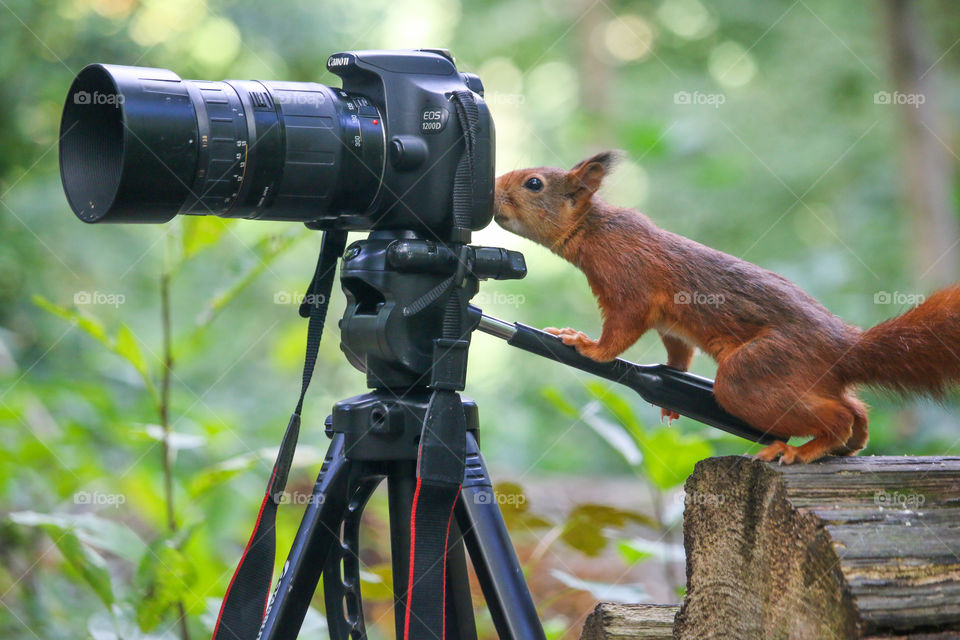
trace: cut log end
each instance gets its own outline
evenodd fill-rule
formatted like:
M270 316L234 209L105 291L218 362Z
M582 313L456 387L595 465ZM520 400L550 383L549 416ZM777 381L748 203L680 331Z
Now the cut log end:
M960 458L863 457L857 458L830 458L810 465L782 466L739 456L702 460L687 482L684 533L687 561L688 594L677 618L677 638L739 637L750 638L850 638L885 635L922 637L960 630Z
M655 640L672 640L673 636L674 619L679 607L675 605L648 605L644 604L630 605L606 603L600 603L588 617L582 631L581 640L623 640L632 639Z

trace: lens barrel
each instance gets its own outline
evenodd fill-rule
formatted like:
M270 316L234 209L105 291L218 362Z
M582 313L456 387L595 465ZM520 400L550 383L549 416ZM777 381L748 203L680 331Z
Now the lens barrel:
M83 68L70 87L61 121L60 156L61 179L72 210L84 222L154 223L168 221L179 213L185 214L309 222L340 213L362 213L373 207L382 183L385 158L384 122L379 111L367 98L315 83L285 82L183 80L169 70L96 64Z

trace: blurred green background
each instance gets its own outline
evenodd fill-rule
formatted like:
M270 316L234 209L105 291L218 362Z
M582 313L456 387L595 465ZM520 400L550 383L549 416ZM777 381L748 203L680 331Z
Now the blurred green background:
M608 201L642 210L661 226L784 274L855 325L870 325L903 311L933 288L957 279L956 117L960 110L960 6L944 1L848 3L808 0L745 3L732 0L490 0L368 0L362 3L193 0L0 0L0 606L0 634L7 638L197 638L210 635L212 619L248 535L279 438L296 398L306 328L292 303L309 281L321 237L294 224L191 219L162 226L86 226L70 213L57 174L58 121L72 76L89 61L167 67L186 78L263 78L338 83L323 64L334 51L365 48L448 47L462 70L480 74L496 124L498 173L530 165L570 166L592 152L616 146L630 154L603 190ZM485 457L501 485L504 509L551 638L574 638L595 599L675 602L683 587L679 488L696 460L712 454L753 452L747 443L713 433L687 419L661 428L658 410L623 392L478 335L473 340L467 393L479 401ZM597 336L600 319L583 275L542 248L492 227L474 235L477 243L523 250L530 272L523 282L485 282L477 302L487 313L537 326L573 326ZM951 454L957 440L954 402L936 405L867 394L872 407L870 454ZM321 423L335 400L364 391L364 376L344 363L331 322L307 405L292 496L308 495L326 444ZM373 637L392 638L385 508L381 499L369 508L363 565ZM277 555L282 562L302 510L296 505L282 508ZM625 355L636 362L664 361L663 347L649 334ZM712 376L714 365L700 355L693 371ZM482 635L493 638L491 623L479 606ZM330 309L335 318L345 303L338 292ZM322 614L307 623L321 630Z

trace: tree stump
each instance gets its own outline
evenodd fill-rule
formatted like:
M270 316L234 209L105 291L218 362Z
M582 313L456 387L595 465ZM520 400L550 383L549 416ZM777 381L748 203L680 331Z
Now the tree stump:
M672 640L675 616L679 608L677 605L630 605L607 603L600 603L588 617L582 631L581 640Z
M808 465L779 465L733 456L701 460L687 482L684 536L687 558L687 595L675 622L676 639L734 638L781 638L800 639L884 637L929 638L960 637L960 504L960 457L870 457L830 458Z

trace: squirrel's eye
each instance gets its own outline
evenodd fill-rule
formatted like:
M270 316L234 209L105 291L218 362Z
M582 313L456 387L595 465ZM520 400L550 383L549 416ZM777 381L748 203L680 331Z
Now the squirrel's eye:
M542 190L544 185L541 179L536 177L531 177L524 183L523 187L534 192L538 192Z

